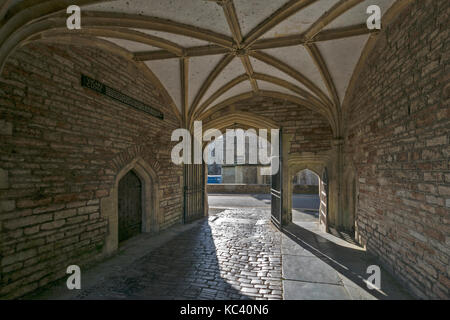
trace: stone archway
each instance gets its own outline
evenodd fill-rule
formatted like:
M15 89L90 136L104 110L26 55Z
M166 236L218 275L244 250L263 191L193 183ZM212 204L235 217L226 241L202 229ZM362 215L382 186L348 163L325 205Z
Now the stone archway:
M327 167L327 163L329 159L328 155L323 155L311 156L293 155L289 155L288 164L289 179L287 180L290 182L293 180L295 174L300 171L307 169L312 171L318 176L319 180L319 196L324 192L323 173ZM289 222L293 221L292 220L292 198L288 197L287 209L286 211L289 218ZM328 227L328 220L319 219L319 225L322 231L327 231ZM287 194L292 196L293 190L293 183L288 183L287 186L288 190ZM319 212L323 210L324 205L321 200ZM325 209L328 211L328 208Z
M227 110L213 118L209 118L204 121L202 128L204 132L211 129L216 129L225 134L227 129L239 129L246 130L253 129L258 134L258 130L263 129L267 130L267 140L270 144L271 138L271 129L280 129L280 126L274 121L266 117L251 112L241 111L236 111L233 107ZM204 191L203 195L204 201L205 215L208 215L208 198L207 177L206 173L203 178ZM203 141L202 146L202 153L210 142L207 141ZM205 162L204 167L207 173L207 166ZM290 148L286 148L287 151Z
M142 233L158 233L160 222L159 197L159 182L155 170L150 166L141 158L137 157L121 169L116 175L114 184L108 197L102 199L101 204L101 215L107 219L108 223L108 230L105 242L105 249L104 253L108 255L113 253L117 250L119 242L118 217L118 207L119 183L123 177L131 171L135 173L140 180L142 185Z
M142 193L142 183L140 179L132 169L119 181L118 192L118 223L119 243L129 239L141 233L143 228L142 227L143 214L142 201L143 198Z

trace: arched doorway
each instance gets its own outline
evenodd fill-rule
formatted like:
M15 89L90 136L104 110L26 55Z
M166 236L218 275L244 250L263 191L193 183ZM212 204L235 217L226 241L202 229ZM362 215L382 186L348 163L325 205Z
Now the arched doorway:
M205 186L204 190L205 206L211 215L215 208L229 206L241 205L245 202L247 206L262 207L270 207L271 202L270 193L271 176L269 172L271 167L261 158L260 151L264 149L271 151L272 129L279 129L278 125L271 119L249 112L229 110L228 112L206 119L203 124L203 133L215 128L218 132L213 138L203 142L203 152L211 162L221 159L224 164L219 166L205 164L206 172L204 182ZM235 160L227 165L226 155L229 151ZM220 146L223 152L217 153L216 139L221 142ZM227 151L227 142L234 141L235 145ZM219 199L210 199L214 194L223 196ZM242 148L238 151L235 147L239 145L240 140ZM266 130L267 136L262 135L260 130ZM237 199L233 196L243 196ZM249 152L250 148L254 151Z
M139 230L139 233L157 233L162 223L159 206L159 180L153 167L158 168L159 164L154 162L152 167L140 157L136 157L134 160L123 166L116 176L114 185L110 192L109 196L101 199L101 212L102 216L108 219L108 231L104 250L107 255L114 253L118 248L119 242L123 240L122 237L119 238L121 218L121 211L128 206L119 199L123 198L134 199L134 205L141 208L139 217L141 225L139 229L137 225L134 230ZM134 190L123 191L123 186L130 182L134 179ZM136 222L139 221L138 216L138 209L133 209L135 213L134 218ZM139 189L136 179L138 179L140 186L140 191L135 189ZM133 195L125 195L130 192Z
M259 207L270 207L271 200L270 193L271 182L270 165L266 160L270 160L271 146L270 137L267 139L259 135L259 131L255 129L242 126L243 130L240 125L225 129L222 135L205 144L204 152L206 164L207 172L206 195L208 199L210 213L215 211L216 207L223 207L227 206L234 207L248 206ZM264 158L260 155L266 153L267 157Z
M319 209L320 205L319 190L319 185L320 181L319 177L315 172L308 169L303 169L294 174L291 182L292 184L292 222L301 224L307 222L312 222L319 223Z
M141 233L142 228L142 184L138 176L131 170L119 181L118 196L118 209L119 243Z

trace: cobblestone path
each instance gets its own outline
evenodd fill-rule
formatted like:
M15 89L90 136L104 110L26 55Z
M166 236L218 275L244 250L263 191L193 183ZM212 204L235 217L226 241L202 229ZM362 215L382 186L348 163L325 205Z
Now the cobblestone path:
M270 214L268 209L247 209L243 210L239 209L232 209L210 214L210 218L204 220L194 227L180 234L162 246L148 253L129 264L115 267L113 272L109 272L106 277L99 276L97 281L70 298L77 299L282 299L281 262L281 235L270 223Z

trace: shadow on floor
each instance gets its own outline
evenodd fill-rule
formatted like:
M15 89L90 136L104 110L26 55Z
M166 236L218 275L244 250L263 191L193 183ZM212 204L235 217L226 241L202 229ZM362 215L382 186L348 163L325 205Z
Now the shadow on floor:
M364 250L344 245L337 244L332 237L334 236L330 234L325 234L321 235L320 232L314 232L294 223L292 223L282 229L284 234L311 255L318 258L339 273L344 281L344 286L350 291L352 296L372 296L378 299L412 299L397 283L390 275L381 268L381 290L369 290L365 281L370 276L367 272L367 267L371 265L379 265L376 259Z
M307 222L305 221L318 222L319 220L319 211L314 209L306 209L300 210L292 208L292 217L293 223L300 222Z
M39 293L27 297L24 299L43 299L72 300L86 299L91 300L120 299L185 300L246 300L253 299L232 286L222 277L212 232L207 219L203 219L194 227L187 231L182 232L160 246L151 250L147 249L156 238L141 235L127 241L123 244L118 255L108 260L83 271L82 284L82 290L67 291L65 281L59 281L50 288Z

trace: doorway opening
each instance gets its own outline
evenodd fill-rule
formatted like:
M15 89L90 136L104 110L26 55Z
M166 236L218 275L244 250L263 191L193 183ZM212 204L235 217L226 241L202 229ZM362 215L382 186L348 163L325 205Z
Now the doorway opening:
M319 217L320 201L319 188L320 178L316 173L308 169L303 169L295 174L292 179L292 222L297 225L312 224L319 224Z
M227 132L209 143L205 147L205 154L207 154L208 162L206 166L207 172L207 193L210 215L225 208L239 208L243 207L260 208L270 208L270 188L271 182L270 165L265 165L261 163L260 154L261 148L267 149L269 158L271 145L268 139L258 136L258 131L254 129L232 129L228 128Z
M142 184L140 179L134 171L130 170L119 182L118 193L118 231L119 243L129 239L141 233L142 229Z

